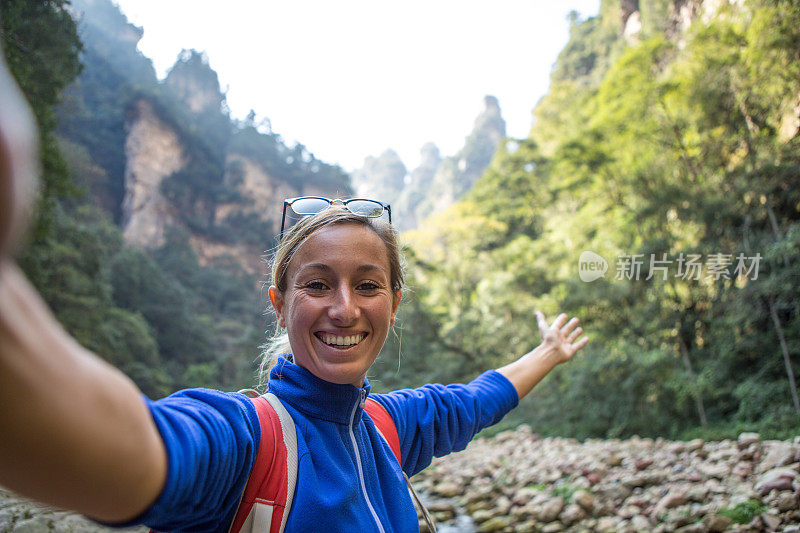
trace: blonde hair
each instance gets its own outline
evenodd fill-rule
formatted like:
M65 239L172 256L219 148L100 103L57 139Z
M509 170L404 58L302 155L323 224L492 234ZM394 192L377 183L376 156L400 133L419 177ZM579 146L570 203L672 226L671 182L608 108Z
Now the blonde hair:
M404 277L403 259L400 250L397 232L392 225L378 218L372 218L359 215L337 206L332 206L316 214L306 216L285 232L270 263L270 284L274 286L283 294L287 288L287 273L290 262L301 245L317 232L329 226L345 224L356 224L369 227L380 237L386 248L390 269L390 280L392 292L400 291L403 287ZM277 356L292 352L287 333L277 324L276 330L272 337L265 342L259 367L258 378L259 388L266 389L270 371L277 361Z

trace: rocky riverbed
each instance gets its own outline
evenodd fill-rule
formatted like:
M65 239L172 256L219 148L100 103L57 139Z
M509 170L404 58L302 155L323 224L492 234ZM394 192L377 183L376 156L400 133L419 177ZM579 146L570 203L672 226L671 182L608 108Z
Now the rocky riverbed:
M413 478L415 487L425 493L430 502L429 508L441 524L448 524L465 513L470 515L479 532L558 532L563 531L660 532L775 531L800 532L800 510L798 506L800 483L800 438L790 441L764 441L756 433L743 433L738 439L708 442L699 439L688 442L643 438L580 441L561 438L539 438L525 425L517 429L499 434L494 439L475 439L465 451L435 461L431 467Z
M0 533L46 533L50 532L63 533L148 533L148 528L111 529L104 527L76 514L53 509L33 503L17 496L12 493L0 488Z
M445 531L516 532L604 531L613 532L662 532L773 531L800 532L800 507L797 500L800 487L800 436L793 441L764 441L755 433L744 433L736 440L684 442L642 438L579 441L561 438L538 438L526 425L488 439L476 439L462 452L434 461L433 465L412 479L416 488L424 493L430 509ZM35 533L51 531L65 533L80 532L103 533L111 531L73 514L36 506L0 489L0 532ZM147 529L125 530L140 533Z

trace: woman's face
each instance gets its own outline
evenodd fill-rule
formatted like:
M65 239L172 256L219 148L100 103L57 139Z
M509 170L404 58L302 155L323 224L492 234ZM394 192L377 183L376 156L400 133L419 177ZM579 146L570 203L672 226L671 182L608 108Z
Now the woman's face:
M269 289L270 298L277 314L279 324L287 329L295 362L323 380L334 383L362 386L367 372L384 343L390 326L394 321L400 298L400 292L394 293L391 287L389 258L383 241L371 228L357 224L338 224L321 229L308 238L296 251L288 266L286 291L282 293L274 286Z

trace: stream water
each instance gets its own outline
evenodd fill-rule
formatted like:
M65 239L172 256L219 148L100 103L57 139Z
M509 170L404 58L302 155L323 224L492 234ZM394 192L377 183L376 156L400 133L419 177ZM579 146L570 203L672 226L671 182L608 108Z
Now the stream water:
M437 533L475 533L479 530L471 518L464 509L458 506L454 500L447 498L443 498L433 497L423 492L419 492L420 499L427 508L431 503L444 501L453 505L456 511L456 516L452 523L445 524L441 523L436 523Z

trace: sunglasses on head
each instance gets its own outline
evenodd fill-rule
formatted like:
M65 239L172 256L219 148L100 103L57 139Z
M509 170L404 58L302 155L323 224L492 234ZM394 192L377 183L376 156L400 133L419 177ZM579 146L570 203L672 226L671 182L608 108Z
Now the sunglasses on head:
M384 212L387 212L389 223L391 223L391 212L390 205L376 200L357 198L348 199L344 200L340 199L329 199L324 197L308 196L284 199L280 236L282 238L285 228L287 208L297 215L304 216L316 214L331 206L338 206L358 215L373 218L381 217Z

